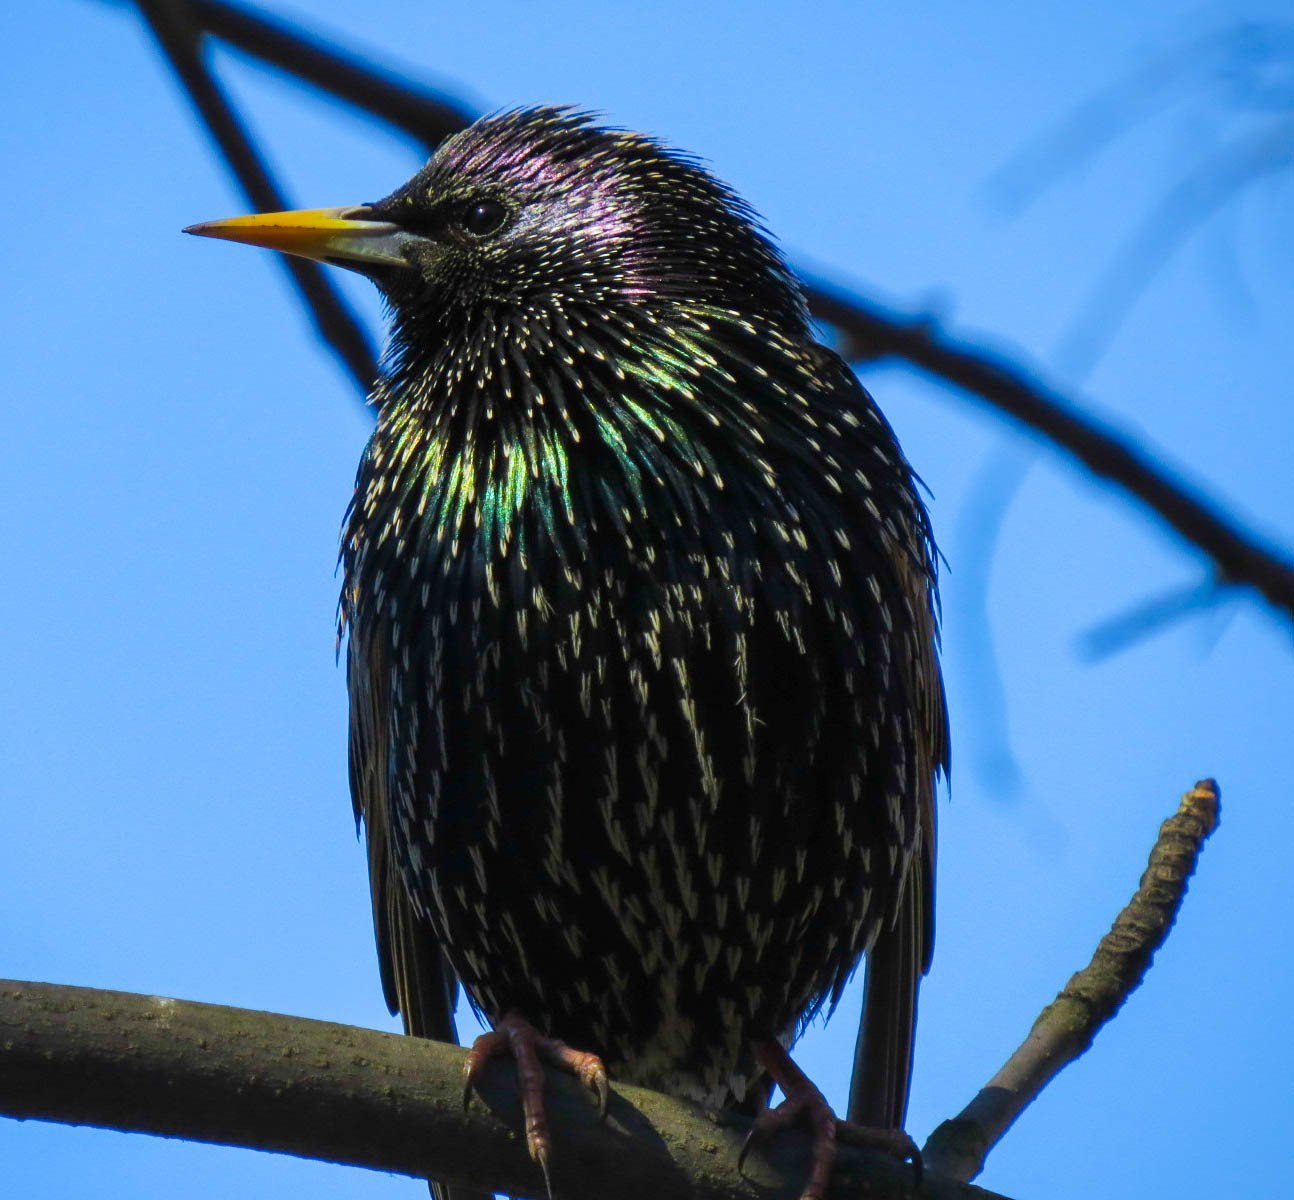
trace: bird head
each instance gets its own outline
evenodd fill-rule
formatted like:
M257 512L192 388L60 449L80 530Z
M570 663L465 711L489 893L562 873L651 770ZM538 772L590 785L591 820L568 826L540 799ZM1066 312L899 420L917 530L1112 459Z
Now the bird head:
M803 322L802 301L781 257L744 203L693 160L642 135L597 126L587 114L560 108L528 108L483 118L447 141L413 178L380 201L355 206L240 217L193 226L187 232L259 245L357 270L373 280L395 311L395 339L435 336L432 326L486 320L587 306L596 311L677 301L714 305L780 321Z

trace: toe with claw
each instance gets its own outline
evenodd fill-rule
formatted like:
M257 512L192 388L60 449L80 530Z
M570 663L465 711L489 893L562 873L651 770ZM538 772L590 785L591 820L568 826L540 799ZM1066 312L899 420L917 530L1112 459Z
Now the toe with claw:
M477 1037L468 1052L464 1064L463 1102L466 1107L488 1060L509 1054L516 1062L528 1152L544 1174L546 1190L550 1196L549 1169L551 1145L543 1092L545 1065L574 1075L595 1095L600 1119L605 1118L609 1099L609 1084L606 1069L598 1056L573 1049L558 1039L540 1034L525 1018L514 1012L509 1012L495 1024L494 1029Z
M811 1172L799 1200L824 1200L841 1141L914 1163L916 1187L920 1185L922 1170L920 1152L910 1137L901 1130L871 1128L838 1119L821 1092L803 1073L778 1042L761 1040L755 1047L756 1057L762 1067L782 1090L786 1099L758 1116L740 1150L737 1167L740 1172L751 1149L766 1142L777 1133L796 1124L808 1124L812 1134Z

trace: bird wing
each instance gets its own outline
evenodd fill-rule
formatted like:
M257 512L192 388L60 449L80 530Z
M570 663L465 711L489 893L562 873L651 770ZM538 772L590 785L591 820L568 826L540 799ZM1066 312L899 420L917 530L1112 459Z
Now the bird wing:
M930 573L916 569L913 558L902 554L896 565L915 617L914 654L906 660L914 714L917 718L916 777L920 841L909 868L893 922L883 927L867 957L865 989L847 1112L850 1120L871 1127L902 1129L905 1120L912 1067L919 983L930 966L933 949L936 842L935 778L948 770L949 760L946 703L937 657L938 623ZM910 536L918 540L925 534L911 529Z
M348 649L348 685L350 696L349 768L352 799L357 822L362 822L366 843L376 943L384 995L390 1012L401 1015L407 1035L454 1043L457 1039L454 1016L458 982L428 923L415 913L392 852L390 834L390 710L391 670L379 638L358 638L353 631ZM490 1200L486 1196L428 1181L432 1200Z
M350 695L350 783L356 821L362 821L366 842L375 933L384 994L390 1012L402 1015L407 1034L444 1041L457 1041L453 1015L458 985L428 923L417 916L401 881L390 838L390 668L378 637L352 638L348 653L348 684Z

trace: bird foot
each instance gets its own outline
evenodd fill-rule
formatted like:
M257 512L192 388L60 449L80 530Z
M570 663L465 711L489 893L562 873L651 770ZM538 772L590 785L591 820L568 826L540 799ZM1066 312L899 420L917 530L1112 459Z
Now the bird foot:
M574 1075L596 1096L600 1120L605 1118L609 1099L609 1085L607 1071L598 1055L574 1050L558 1039L542 1035L523 1017L511 1011L498 1021L492 1030L477 1037L468 1052L464 1064L463 1104L465 1108L485 1066L494 1057L510 1055L516 1063L529 1155L542 1169L548 1196L552 1195L549 1174L551 1143L543 1094L544 1064Z
M785 1098L780 1104L759 1114L741 1149L738 1160L739 1173L750 1150L766 1142L777 1133L798 1123L808 1123L812 1133L811 1172L799 1200L824 1200L840 1142L861 1147L913 1162L919 1187L922 1167L920 1153L914 1141L902 1130L874 1128L838 1119L823 1095L794 1062L779 1042L762 1040L755 1045L755 1055L760 1065L783 1091Z

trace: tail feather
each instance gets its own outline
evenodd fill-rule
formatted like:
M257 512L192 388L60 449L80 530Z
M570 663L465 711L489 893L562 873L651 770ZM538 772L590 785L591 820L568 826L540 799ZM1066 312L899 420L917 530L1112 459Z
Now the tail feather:
M454 1013L458 987L456 979L429 927L416 918L401 887L387 888L387 940L391 992L402 1016L406 1034L452 1043L457 1041ZM428 1180L431 1200L492 1200L492 1195Z
M454 1043L457 1039L453 1013L457 994L457 982L429 928L417 920L404 898L402 888L389 890L391 975L407 1035ZM492 1195L428 1180L428 1187L432 1200L492 1200Z
M905 1122L912 1068L919 982L928 967L930 939L928 865L919 853L908 878L904 897L894 924L882 931L868 956L863 1004L847 1113L850 1121L876 1128L902 1129Z

